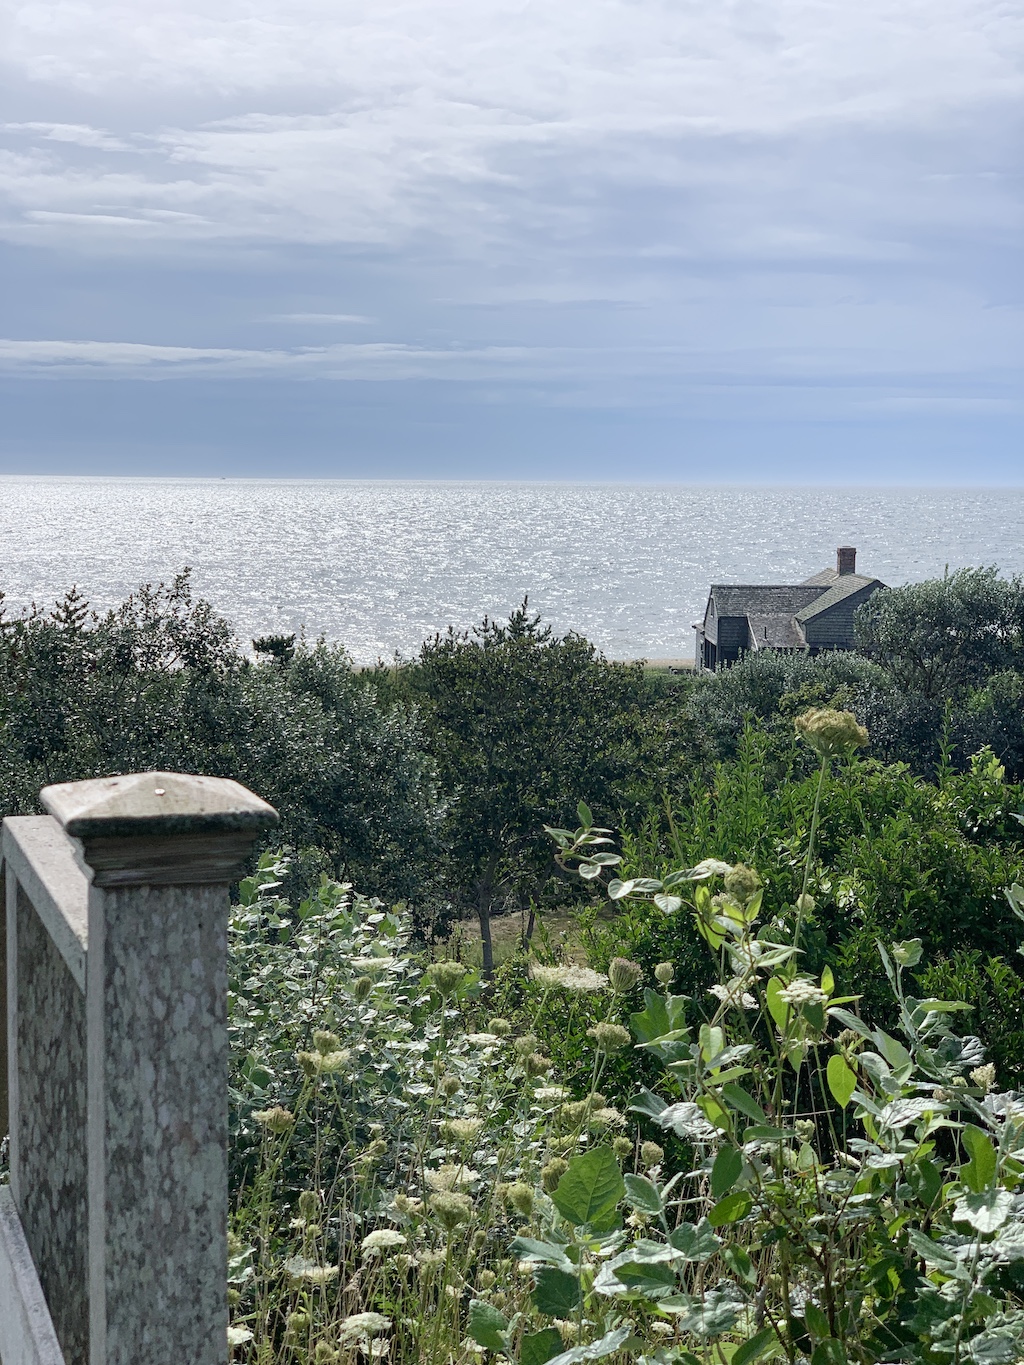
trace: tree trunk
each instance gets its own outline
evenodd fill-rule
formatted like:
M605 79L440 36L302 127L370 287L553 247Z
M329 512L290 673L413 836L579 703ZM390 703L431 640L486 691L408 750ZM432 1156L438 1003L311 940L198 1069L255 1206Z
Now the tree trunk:
M494 969L493 952L489 898L481 892L477 908L482 948L483 974L487 980L493 979Z

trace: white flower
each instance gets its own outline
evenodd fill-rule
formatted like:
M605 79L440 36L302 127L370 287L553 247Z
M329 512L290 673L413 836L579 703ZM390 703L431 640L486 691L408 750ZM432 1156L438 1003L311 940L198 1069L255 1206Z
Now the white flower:
M995 1082L996 1074L994 1064L989 1063L973 1069L969 1074L972 1083L987 1093L993 1089Z
M563 964L555 966L531 964L531 977L547 989L555 987L574 992L584 992L602 990L608 983L607 976L591 969L573 964Z
M558 1086L540 1087L532 1093L534 1100L540 1103L549 1103L561 1101L566 1098L568 1093L564 1087Z
M739 983L732 980L728 985L715 984L708 991L721 1001L733 1007L749 1009L757 1007L757 1001L749 992L741 991Z
M340 1345L355 1345L382 1334L391 1328L392 1320L376 1312L369 1311L352 1315L340 1321L338 1329L338 1340Z
M286 1272L294 1284L304 1282L323 1285L335 1279L339 1273L338 1265L328 1266L321 1266L300 1256L285 1259L284 1267Z
M364 1256L369 1257L375 1256L378 1252L406 1245L408 1240L403 1234L393 1229L384 1228L373 1231L362 1240L361 1247Z
M821 988L810 981L798 978L779 991L778 998L785 1004L795 1006L824 1003L828 998L825 992Z
M247 1328L235 1326L229 1326L227 1329L227 1341L229 1348L245 1344L253 1339L253 1332Z
M500 1040L497 1035L487 1032L476 1032L465 1035L466 1041L475 1046L492 1046L498 1044Z
M459 1187L470 1185L480 1178L479 1173L468 1167L451 1163L446 1163L435 1169L425 1171L424 1175L427 1185L432 1189L439 1192L449 1192L455 1190Z

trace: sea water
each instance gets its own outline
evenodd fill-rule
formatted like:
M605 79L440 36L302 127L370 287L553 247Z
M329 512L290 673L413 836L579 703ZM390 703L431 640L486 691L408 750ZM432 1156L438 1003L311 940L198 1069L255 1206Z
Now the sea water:
M75 584L100 611L119 602L139 583L166 581L186 565L192 568L194 589L230 619L243 643L260 634L303 632L343 644L359 664L413 653L436 632L506 615L525 598L558 632L577 630L612 658L682 659L693 655L693 623L701 617L710 583L796 583L834 562L838 544L857 546L857 570L893 585L941 575L947 566L996 565L1005 573L1024 572L1024 489L896 489L471 482L20 477L0 477L0 582L9 612L31 602L47 606Z

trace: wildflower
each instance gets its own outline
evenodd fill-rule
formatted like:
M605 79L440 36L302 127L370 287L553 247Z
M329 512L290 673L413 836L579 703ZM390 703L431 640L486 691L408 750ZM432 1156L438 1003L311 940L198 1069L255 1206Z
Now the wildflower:
M779 991L778 998L785 1004L797 1007L805 1005L825 1003L827 995L821 988L810 981L798 977L786 987Z
M305 1074L311 1076L326 1074L334 1074L343 1069L350 1059L351 1054L349 1049L340 1049L327 1052L316 1051L312 1052L301 1051L296 1054L297 1061Z
M535 1050L538 1041L535 1035L531 1034L527 1034L519 1037L514 1040L513 1045L515 1052L521 1057L527 1057Z
M566 1121L574 1126L584 1121L592 1108L589 1100L573 1102L564 1106L562 1113Z
M589 968L573 964L544 965L532 963L530 967L530 977L546 989L558 988L573 992L583 992L601 990L608 984L608 977Z
M298 1208L303 1220L308 1221L316 1216L319 1209L319 1197L313 1190L303 1190L298 1196Z
M674 1330L672 1324L662 1321L653 1321L648 1324L651 1329L659 1335L666 1336L673 1336Z
M392 1325L392 1320L376 1312L369 1311L358 1313L342 1319L338 1326L338 1340L340 1345L345 1346L361 1344L388 1331Z
M508 1036L512 1030L512 1026L507 1019L499 1017L495 1017L488 1021L487 1027L489 1032L500 1038Z
M358 1155L357 1160L367 1169L372 1168L382 1159L387 1152L387 1142L382 1139L375 1139Z
M491 1032L474 1032L466 1035L466 1041L475 1046L483 1047L496 1045L500 1040L498 1035Z
M666 986L672 983L675 973L674 966L671 962L666 961L658 963L655 967L654 972L657 981L661 984Z
M525 1060L525 1068L529 1076L537 1076L542 1075L551 1069L552 1063L550 1059L537 1052L532 1052Z
M610 961L608 976L613 992L620 994L627 993L635 987L643 975L643 969L639 964L623 957L615 957Z
M477 1118L454 1118L446 1121L443 1125L443 1130L446 1135L460 1142L470 1142L477 1136L483 1125L482 1120Z
M227 1329L227 1343L229 1348L246 1344L253 1339L253 1334L251 1330L245 1327L230 1325Z
M314 1031L313 1036L314 1047L322 1054L328 1054L341 1049L341 1040L337 1035L330 1031L318 1029Z
M868 731L856 721L852 713L828 708L813 708L794 719L797 732L822 758L849 754L868 743Z
M969 1073L970 1079L974 1085L980 1088L987 1094L994 1088L996 1074L994 1064L989 1063L975 1068Z
M373 979L367 975L363 975L356 980L353 986L353 993L357 1002L360 1003L365 1002L372 992L374 987Z
M538 1088L533 1092L533 1096L536 1101L543 1104L557 1102L563 1100L568 1094L564 1087L558 1086L548 1086Z
M553 1192L557 1187L562 1176L568 1168L568 1162L560 1157L552 1157L541 1170L542 1188L549 1193Z
M331 1365L339 1359L339 1353L327 1342L322 1340L317 1342L313 1349L312 1358L314 1365Z
M292 1338L300 1336L309 1329L311 1321L310 1314L302 1310L296 1310L288 1314L286 1322L286 1332Z
M734 1007L747 1009L756 1008L757 1002L754 996L750 993L741 989L739 983L731 980L727 985L717 984L710 987L709 992L722 1002Z
M444 1264L447 1258L447 1253L443 1250L435 1250L427 1249L418 1254L416 1261L420 1269L427 1272Z
M664 1160L664 1149L653 1141L644 1141L641 1145L640 1152L641 1160L646 1168L650 1168L658 1166Z
M610 1054L619 1051L630 1043L631 1037L627 1029L617 1024L606 1022L601 1022L587 1030L587 1036L593 1039L600 1051Z
M312 1285L325 1285L338 1277L339 1269L337 1265L329 1266L322 1266L296 1255L285 1260L284 1268L292 1283L297 1285L305 1282Z
M272 1133L280 1134L289 1130L294 1123L294 1115L287 1109L279 1105L266 1110L254 1111L253 1118Z
M478 1286L482 1291L486 1291L492 1288L497 1281L497 1277L494 1271L487 1269L479 1271L478 1278Z
M795 905L798 912L802 915L810 915L815 911L817 902L815 898L809 893L801 893L797 898Z
M738 863L725 875L723 884L726 891L744 902L749 901L762 886L761 878L755 870L742 863Z
M394 1211L401 1216L415 1216L422 1212L423 1204L421 1200L415 1198L411 1198L402 1192L398 1192L394 1197L392 1204Z
M442 998L446 998L455 993L466 975L467 969L463 964L449 960L433 963L424 976L428 985L435 989Z
M794 1124L794 1130L798 1139L803 1142L809 1142L815 1134L816 1128L814 1121L809 1119L797 1120Z
M600 1107L592 1112L590 1118L590 1127L597 1129L623 1125L625 1120L622 1114L615 1107Z
M439 1192L431 1197L430 1207L446 1230L450 1232L460 1225L470 1220L474 1211L472 1200L466 1195L450 1192Z
M624 1136L618 1136L613 1139L612 1144L612 1149L617 1158L624 1160L632 1154L633 1146L632 1140Z
M836 1040L838 1046L843 1049L850 1051L860 1047L864 1041L863 1037L855 1030L847 1028L841 1031Z
M531 1216L533 1210L534 1200L533 1190L530 1186L522 1182L514 1182L506 1187L504 1192L506 1200L518 1213L527 1218Z
M380 1228L366 1235L361 1242L361 1250L365 1258L375 1257L378 1253L407 1245L407 1238L401 1233L391 1228Z
M554 1319L553 1325L560 1334L564 1346L570 1346L579 1340L580 1330L579 1324L575 1320L569 1319Z
M447 1075L442 1077L438 1083L438 1092L447 1098L450 1098L456 1094L460 1087L460 1081L454 1076Z
M451 1163L446 1163L435 1169L425 1171L424 1176L426 1183L432 1190L444 1192L451 1191L461 1186L470 1185L480 1178L479 1173L465 1166Z

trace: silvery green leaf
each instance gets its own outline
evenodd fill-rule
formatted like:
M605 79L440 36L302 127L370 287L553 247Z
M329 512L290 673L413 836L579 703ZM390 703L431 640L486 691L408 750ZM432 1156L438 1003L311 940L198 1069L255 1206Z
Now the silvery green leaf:
M627 1325L613 1330L595 1342L574 1347L551 1358L546 1365L575 1365L579 1362L600 1359L615 1353L632 1334L632 1328Z
M1024 1224L1017 1222L1004 1226L986 1250L988 1254L996 1256L1001 1262L1008 1263L1024 1259Z
M923 1117L926 1113L935 1112L938 1103L932 1099L910 1098L902 1098L886 1104L881 1110L878 1117L881 1124L890 1128L902 1127Z
M980 1193L968 1193L961 1197L954 1206L953 1213L954 1220L968 1223L982 1234L994 1232L1006 1222L1013 1205L1013 1195L1008 1191L998 1188L986 1190Z
M680 1102L668 1106L656 1116L656 1120L661 1127L671 1129L677 1136L699 1142L709 1141L716 1136L717 1130L707 1120L696 1104L691 1102Z

